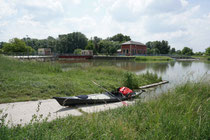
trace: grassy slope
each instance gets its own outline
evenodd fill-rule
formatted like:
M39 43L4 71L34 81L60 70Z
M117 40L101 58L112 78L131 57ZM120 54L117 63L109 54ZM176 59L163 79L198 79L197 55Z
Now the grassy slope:
M134 59L137 61L169 61L174 60L172 58L165 56L138 56Z
M129 74L124 70L118 68L112 67L96 67L85 69L74 69L69 71L63 72L58 64L53 64L38 62L27 62L29 61L22 62L17 60L9 59L5 57L0 56L0 103L10 102L32 100L53 98L51 97L56 96L70 96L82 94L86 94L102 92L103 90L92 83L92 80L96 81L99 84L110 90L120 86L126 85L125 78L129 78ZM139 76L132 74L135 79L141 79L139 80L135 80L139 86L159 81L161 80L155 75L148 74Z
M209 124L210 120L209 105L210 107L210 87L208 84L198 83L194 84L189 82L188 84L178 87L170 93L165 94L156 99L153 99L147 102L139 102L135 105L98 113L90 114L86 114L80 117L69 117L62 119L58 119L52 122L37 123L26 126L22 128L18 127L13 127L11 130L4 126L0 127L0 137L3 139L70 139L143 139L192 139L208 139L210 136L209 132L210 128Z

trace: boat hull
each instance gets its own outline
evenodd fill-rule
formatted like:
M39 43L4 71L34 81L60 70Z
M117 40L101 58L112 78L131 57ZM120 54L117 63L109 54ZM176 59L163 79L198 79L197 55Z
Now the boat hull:
M87 98L80 98L79 96L67 97L52 97L57 100L58 103L62 106L71 106L80 105L97 104L101 104L117 102L128 100L138 97L142 92L140 93L136 93L133 95L129 97L115 96L111 96L107 93L97 94L87 95L86 94Z

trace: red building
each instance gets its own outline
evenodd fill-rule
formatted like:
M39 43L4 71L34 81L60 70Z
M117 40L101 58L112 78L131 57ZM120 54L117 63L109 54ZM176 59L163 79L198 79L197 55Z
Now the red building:
M146 45L143 44L143 43L132 41L127 41L129 42L122 43L121 46L121 54L124 55L130 56L134 55L145 54L147 53L147 49Z

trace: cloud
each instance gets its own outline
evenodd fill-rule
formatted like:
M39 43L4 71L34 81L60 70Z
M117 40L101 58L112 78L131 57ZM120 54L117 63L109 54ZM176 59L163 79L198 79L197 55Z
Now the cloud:
M210 31L210 11L207 5L208 2L203 3L198 1L178 0L153 0L99 0L95 1L67 0L30 0L32 1L24 0L20 1L18 0L8 1L4 0L0 0L1 3L0 8L0 41L7 41L15 36L21 38L27 36L34 38L47 38L48 36L52 36L56 37L60 34L64 34L76 31L82 32L90 38L91 37L96 36L104 38L112 36L118 33L122 33L131 36L132 39L144 43L148 41L161 40L165 40L169 41L170 45L178 49L181 49L185 46L191 47L196 51L203 51L210 45L210 41L208 38Z
M63 11L63 7L61 1L57 0L35 0L27 1L29 0L24 0L18 1L20 0L15 0L16 5L23 7L27 9L27 8L38 9L44 9L54 11L60 12L58 11Z
M12 4L14 3L9 2L4 1L6 0L0 0L0 20L3 18L14 15L14 13L15 15L17 11L16 10L14 5Z

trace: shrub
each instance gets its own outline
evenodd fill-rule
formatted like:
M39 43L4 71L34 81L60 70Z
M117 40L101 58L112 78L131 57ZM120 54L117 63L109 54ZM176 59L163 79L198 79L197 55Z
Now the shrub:
M123 85L129 88L134 89L138 88L139 86L139 81L138 76L130 72L126 72L128 73L125 73L123 81Z

